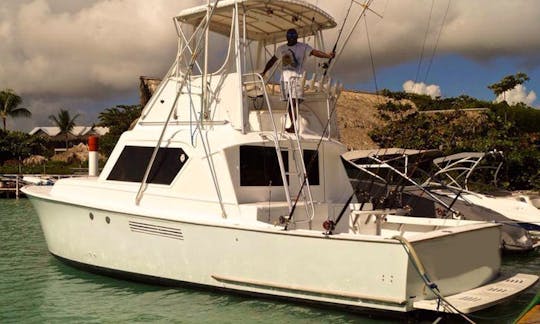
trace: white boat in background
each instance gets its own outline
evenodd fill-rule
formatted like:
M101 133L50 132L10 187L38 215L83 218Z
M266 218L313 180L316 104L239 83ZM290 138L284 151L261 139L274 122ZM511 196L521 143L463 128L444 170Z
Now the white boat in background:
M531 193L533 194L520 192L520 193L515 194L513 195L515 199L525 202L539 209L540 209L540 194L536 193Z
M495 155L501 155L501 152L464 152L434 159L433 162L438 169L431 178L426 181L423 186L430 189L434 192L454 198L467 203L484 207L490 209L499 213L511 220L513 224L517 224L527 230L536 238L540 238L540 210L532 202L528 196L522 195L512 195L511 193L497 194L484 194L469 190L469 181L474 173L482 169L489 168L494 170L493 175L493 181L495 184L500 168L501 170L502 161L492 164L484 165L480 164L489 157ZM442 187L438 184L445 183Z
M31 176L23 176L22 180L24 184L39 185L52 185L54 184L54 180L49 177L45 176L39 176L33 175Z
M439 161L441 152L437 150L420 150L397 148L383 148L381 149L360 150L350 151L342 154L343 163L359 201L373 203L378 208L390 208L399 209L405 215L417 217L430 217L459 219L491 222L501 224L501 250L508 252L524 252L533 250L539 246L526 230L515 223L515 221L492 209L476 205L458 198L462 191L443 186L439 182L435 187L429 169L434 160Z
M244 293L257 294L351 307L403 312L424 309L466 313L492 306L532 286L539 278L534 274L515 274L512 278L500 277L499 225L473 221L412 218L394 215L392 210L359 210L351 200L353 191L339 157L347 148L337 140L335 105L341 89L319 68L314 76L298 79L298 85L305 87L304 103L290 102L299 112L294 134L285 132L286 104L256 71L261 71L266 47L284 41L286 29L295 28L305 40L321 45L324 30L337 26L332 17L314 5L301 1L221 1L183 11L173 19L179 37L178 54L172 67L143 111L134 128L122 135L99 177L61 179L52 186L28 186L24 188L38 213L49 251L60 259L88 269L144 280L194 284ZM225 53L218 51L209 39L217 34L227 36L229 47ZM224 58L223 66L213 72L207 72L210 52Z

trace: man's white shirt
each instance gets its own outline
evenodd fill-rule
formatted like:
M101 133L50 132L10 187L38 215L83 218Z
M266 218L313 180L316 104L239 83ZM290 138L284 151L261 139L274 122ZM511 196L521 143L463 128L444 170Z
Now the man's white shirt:
M288 83L294 78L300 78L302 75L304 70L303 66L306 59L310 54L313 49L310 45L303 43L296 43L295 45L291 46L284 44L278 47L276 51L276 57L281 60L282 75L281 76L281 83L285 88L281 90L283 94L288 93ZM291 96L294 98L303 98L303 89L297 84L291 92Z

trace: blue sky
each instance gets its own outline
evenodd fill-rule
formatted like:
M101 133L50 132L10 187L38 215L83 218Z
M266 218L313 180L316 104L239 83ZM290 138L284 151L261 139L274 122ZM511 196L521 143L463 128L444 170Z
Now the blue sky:
M540 90L540 68L526 68L518 60L509 58L502 58L487 62L477 62L458 55L447 55L435 58L426 80L425 76L427 63L421 70L419 82L440 85L442 97L454 97L464 94L484 100L493 101L496 97L487 86L497 82L507 75L513 75L519 72L524 72L529 76L530 80L524 84L527 90ZM386 88L397 91L402 91L403 83L408 80L414 80L418 69L418 60L405 62L397 66L382 68L377 71L377 83L379 88ZM368 81L350 85L361 90L374 91L375 85L372 79ZM532 105L540 108L540 103L538 99Z
M10 88L22 95L25 104L33 113L32 119L8 119L8 128L27 131L36 126L50 126L48 116L66 108L73 114L80 114L79 123L89 125L96 123L99 112L118 104L137 104L139 76L163 77L175 57L176 35L171 18L183 9L206 3L206 0L1 0L0 8L0 89ZM532 106L540 108L540 99L531 100L540 93L540 1L534 0L398 0L373 0L371 8L384 18L370 13L355 29L335 67L335 76L344 82L348 88L366 91L376 90L372 79L371 56L376 67L378 87L402 92L406 81L415 79L421 48L425 49L419 81L424 81L425 71L434 48L438 49L424 87L411 86L411 91L434 91L445 98L465 94L485 100L496 99L486 85L497 82L505 76L519 72L527 73L531 80L509 98L528 100ZM332 48L349 6L350 0L313 0L308 2L317 5L334 17L338 27L325 33L326 52ZM349 32L362 7L354 4L349 18L344 27L344 36Z

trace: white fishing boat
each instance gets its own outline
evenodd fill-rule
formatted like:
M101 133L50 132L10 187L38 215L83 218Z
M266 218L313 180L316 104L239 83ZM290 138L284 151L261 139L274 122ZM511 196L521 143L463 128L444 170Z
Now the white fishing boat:
M52 186L28 186L24 188L38 213L49 251L60 259L88 269L145 280L192 284L233 291L351 307L403 312L424 309L466 313L492 306L528 288L539 279L536 275L516 274L509 278L500 276L499 225L472 221L411 218L393 215L391 211L362 211L350 199L353 191L339 157L347 148L337 140L335 105L340 89L321 68L316 68L317 75L297 80L297 86L304 87L304 102L290 102L299 112L294 133L285 132L287 104L257 72L262 70L266 48L283 41L288 28L296 28L305 41L323 47L323 31L337 26L332 17L317 7L302 1L273 1L239 0L219 2L183 11L173 19L179 36L178 54L172 67L143 111L134 128L122 135L99 177L61 179ZM211 47L217 34L226 36L229 46L226 52ZM209 53L225 59L217 71L208 71Z

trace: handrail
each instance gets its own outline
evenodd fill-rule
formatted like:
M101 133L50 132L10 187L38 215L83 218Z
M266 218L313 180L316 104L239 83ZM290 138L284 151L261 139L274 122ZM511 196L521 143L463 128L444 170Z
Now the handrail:
M138 191L135 199L136 205L139 205L142 198L142 195L146 187L149 174L154 163L158 152L160 147L166 130L169 122L175 110L178 99L181 93L183 88L186 84L190 78L191 74L192 68L189 68L181 81L181 83L178 90L174 101L172 105L161 133L157 143L154 149L148 165L146 169ZM197 41L193 54L189 63L189 67L193 67L196 61L197 55L200 50L202 42L201 43L202 34ZM207 14L207 18L203 26L201 22L201 26L205 28L209 28L210 17L212 16L215 9L217 7L218 1L216 1L211 11Z

